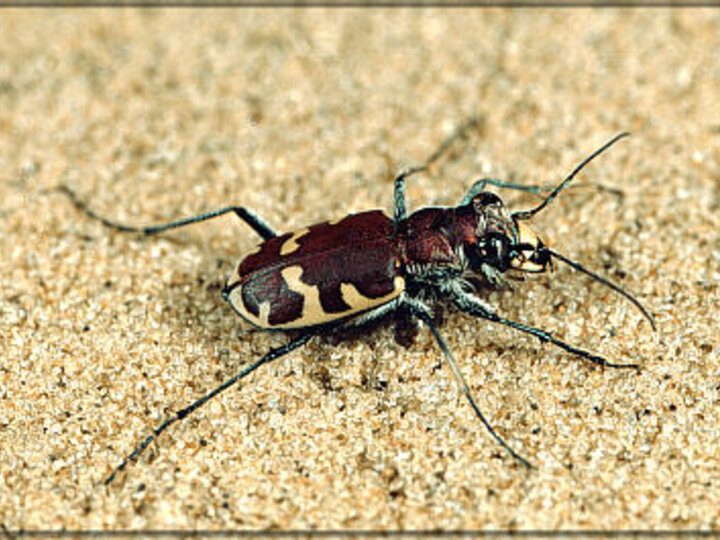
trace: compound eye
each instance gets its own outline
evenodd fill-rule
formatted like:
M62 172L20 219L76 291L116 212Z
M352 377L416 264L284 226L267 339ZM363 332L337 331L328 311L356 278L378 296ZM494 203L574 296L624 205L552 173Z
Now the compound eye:
M481 209L487 206L503 206L502 200L498 196L493 193L489 192L482 192L473 197L472 201L473 207L477 210Z
M498 233L494 233L487 236L485 240L481 244L481 250L483 257L487 263L496 268L503 271L509 267L510 261L508 256L510 251L510 240L504 235Z

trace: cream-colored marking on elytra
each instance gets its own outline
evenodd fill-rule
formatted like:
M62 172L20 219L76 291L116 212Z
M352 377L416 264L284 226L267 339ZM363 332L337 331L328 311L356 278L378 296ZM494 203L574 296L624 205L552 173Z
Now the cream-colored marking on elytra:
M300 246L297 242L300 238L304 236L310 232L309 228L305 228L297 231L289 238L284 242L280 249L280 255L285 256L290 254L300 248Z
M344 301L350 306L353 313L375 307L384 303L398 296L404 291L404 278L400 276L395 276L393 291L383 297L373 298L368 297L359 292L355 285L351 283L342 283L340 286L341 295Z
M290 266L282 271L281 274L289 289L302 295L304 300L302 314L298 319L272 327L275 328L297 328L327 323L357 313L379 306L399 296L404 291L404 280L401 276L397 276L394 281L394 289L387 295L377 298L368 298L361 294L354 285L344 283L340 285L342 297L351 309L337 313L327 313L322 307L320 300L319 290L316 286L308 285L301 280L303 269L299 266Z
M303 297L303 307L302 312L299 318L279 326L280 327L293 328L320 324L329 320L321 305L319 291L318 287L302 282L301 277L303 270L301 266L289 266L280 272L287 286L290 290L299 294Z
M239 315L240 315L254 325L261 328L270 328L272 327L269 322L269 318L271 306L269 301L262 302L259 306L259 312L257 316L247 310L242 299L242 286L236 286L231 292L228 298L230 303Z

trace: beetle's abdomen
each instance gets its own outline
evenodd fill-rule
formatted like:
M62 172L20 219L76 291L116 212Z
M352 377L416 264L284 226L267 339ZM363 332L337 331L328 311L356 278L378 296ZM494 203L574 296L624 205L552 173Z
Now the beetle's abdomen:
M348 216L337 222L323 223L270 239L260 245L258 250L241 261L236 275L231 277L226 288L227 299L240 315L256 326L268 329L294 329L330 323L383 305L398 297L404 291L404 279L398 274L399 258L393 236L392 221L380 211L370 211Z

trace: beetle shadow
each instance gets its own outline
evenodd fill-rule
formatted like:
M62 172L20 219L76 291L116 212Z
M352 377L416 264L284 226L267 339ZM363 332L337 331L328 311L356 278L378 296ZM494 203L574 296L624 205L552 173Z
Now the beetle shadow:
M232 273L235 263L228 258L219 256L213 261L203 260L194 272L177 272L170 277L171 284L163 289L159 296L164 312L169 314L164 318L173 334L182 335L187 333L188 329L195 329L192 333L193 345L198 350L216 351L221 357L230 356L230 351L238 341L246 341L253 335L258 333L267 334L267 332L254 327L240 318L222 296L222 291L228 277Z

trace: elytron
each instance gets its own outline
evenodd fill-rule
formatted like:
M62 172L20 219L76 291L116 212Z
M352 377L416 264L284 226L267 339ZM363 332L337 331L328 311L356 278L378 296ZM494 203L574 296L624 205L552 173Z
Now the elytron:
M549 205L589 161L627 135L618 134L579 164L564 180L551 190L485 179L475 182L457 207L426 207L407 215L404 184L409 176L425 170L476 122L471 119L443 143L423 165L405 170L395 180L392 218L375 209L280 235L247 208L235 206L155 226L136 227L119 224L94 213L68 186L59 187L84 214L115 230L151 235L233 213L254 230L263 240L256 250L242 259L222 290L223 297L244 320L261 329L288 332L289 342L273 349L210 392L174 414L144 439L104 481L107 485L171 425L185 417L258 368L306 344L313 337L369 322L396 311L416 326L419 320L428 327L449 365L463 395L492 437L521 464L530 469L532 465L505 442L482 414L452 354L434 323L433 308L438 303L450 304L464 313L532 335L602 367L637 368L637 364L617 364L556 338L544 330L502 317L493 308L474 294L481 287L503 284L509 277L552 270L554 261L559 261L595 279L629 299L655 328L651 314L629 293L547 246L525 222ZM487 185L533 192L551 191L532 209L510 213L499 196L486 190Z

